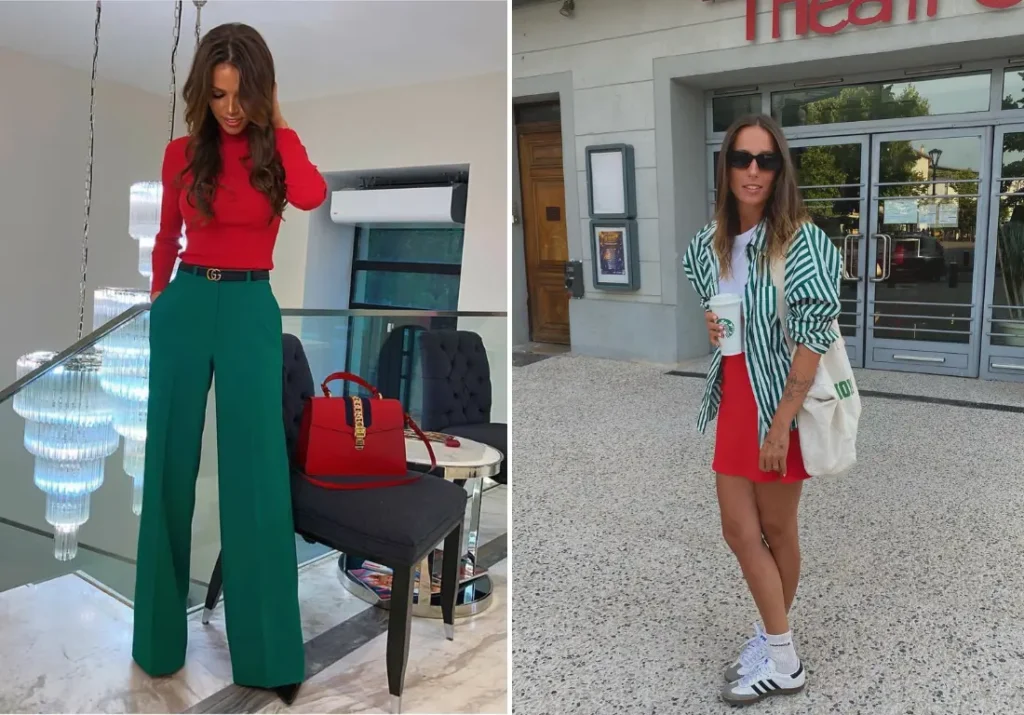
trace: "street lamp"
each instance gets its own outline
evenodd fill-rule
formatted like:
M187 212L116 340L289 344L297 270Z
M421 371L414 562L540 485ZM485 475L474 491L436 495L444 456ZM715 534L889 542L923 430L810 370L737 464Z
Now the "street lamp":
M931 173L932 175L931 180L934 182L937 178L937 167L942 154L942 150L937 148L929 151L928 154L931 164ZM936 195L936 184L932 183L932 196Z

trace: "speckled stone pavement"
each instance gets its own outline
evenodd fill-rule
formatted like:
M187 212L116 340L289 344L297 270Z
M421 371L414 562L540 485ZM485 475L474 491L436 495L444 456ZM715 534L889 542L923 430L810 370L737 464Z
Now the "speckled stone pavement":
M747 636L756 612L736 564L721 537L710 465L713 428L702 438L693 427L702 389L701 380L664 375L666 368L565 356L513 369L511 522L513 711L523 715L551 713L733 713L718 697L723 670ZM1024 415L865 397L857 468L844 478L811 480L800 508L804 574L791 617L799 651L810 674L806 692L753 705L743 713L901 715L1024 714ZM912 376L934 397L953 385L946 378ZM1024 405L1024 385L1001 385L1003 398ZM955 399L972 399L971 389L957 384ZM978 383L978 402L994 385ZM873 373L873 390L885 381L885 374ZM907 376L888 375L896 384Z

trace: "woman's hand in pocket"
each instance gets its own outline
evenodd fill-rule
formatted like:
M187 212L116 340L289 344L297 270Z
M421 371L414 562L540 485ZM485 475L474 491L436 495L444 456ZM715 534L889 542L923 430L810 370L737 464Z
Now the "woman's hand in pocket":
M705 312L706 322L710 341L712 345L717 348L719 345L719 340L724 334L724 327L717 323L718 318L716 314L709 310Z

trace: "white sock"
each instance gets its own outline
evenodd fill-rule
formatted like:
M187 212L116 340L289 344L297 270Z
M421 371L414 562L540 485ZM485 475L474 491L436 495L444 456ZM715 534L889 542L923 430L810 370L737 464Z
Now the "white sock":
M780 635L766 634L769 656L773 661L778 672L785 675L791 675L797 671L800 666L800 662L796 652L792 630Z

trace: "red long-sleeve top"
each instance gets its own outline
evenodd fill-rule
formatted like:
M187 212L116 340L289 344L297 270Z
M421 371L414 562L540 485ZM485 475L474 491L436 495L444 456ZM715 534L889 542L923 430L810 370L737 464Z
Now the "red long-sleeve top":
M175 138L166 148L162 170L162 203L159 232L156 237L152 255L152 292L160 292L167 286L176 260L179 255L183 223L187 234L187 248L181 255L182 261L196 265L226 269L257 270L273 268L273 252L281 220L280 216L272 219L269 199L250 184L248 168L244 159L248 153L248 139L244 134L233 136L221 131L222 173L212 201L212 219L202 221L197 208L188 204L186 187L190 176L179 177L186 164L187 137ZM312 210L321 205L327 196L326 182L310 160L297 134L292 129L276 129L275 134L276 147L284 167L287 203L302 210Z

